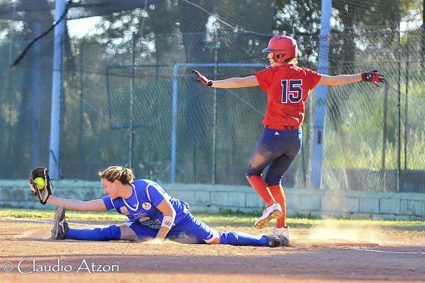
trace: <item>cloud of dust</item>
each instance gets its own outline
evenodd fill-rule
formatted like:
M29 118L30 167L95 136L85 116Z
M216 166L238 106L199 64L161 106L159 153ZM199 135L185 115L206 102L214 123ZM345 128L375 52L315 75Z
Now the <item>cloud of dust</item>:
M385 237L385 233L382 228L369 226L369 225L360 226L356 225L343 225L339 224L337 220L326 219L321 221L316 225L311 228L308 239L312 243L375 243L379 244L380 242L384 241Z

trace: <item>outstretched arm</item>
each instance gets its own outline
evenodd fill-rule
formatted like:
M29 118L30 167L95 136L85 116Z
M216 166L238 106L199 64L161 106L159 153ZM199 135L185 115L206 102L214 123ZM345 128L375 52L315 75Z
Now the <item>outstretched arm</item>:
M379 82L385 82L384 75L379 73L378 70L372 70L374 71L370 71L356 74L346 75L329 76L327 75L321 74L321 78L318 84L323 85L341 85L353 83L361 81L369 82L379 87L378 81Z
M243 77L237 77L221 80L211 81L213 82L212 87L217 88L236 88L251 87L258 86L259 84L257 79L256 76L252 75L253 76Z
M320 81L317 83L320 85L341 85L353 83L362 81L362 76L360 72L359 74L345 75L330 76L322 74L321 77Z
M221 80L216 80L214 81L207 78L199 72L195 70L193 72L198 78L200 83L201 83L207 86L217 88L236 88L251 87L258 86L259 84L257 79L255 75L250 76L246 77L235 77L227 79Z
M82 211L92 211L96 212L105 211L107 210L105 205L102 199L91 200L89 201L85 201L70 199L65 199L57 197L51 195L47 201L49 203L60 206L61 205L66 206L64 207L71 210Z

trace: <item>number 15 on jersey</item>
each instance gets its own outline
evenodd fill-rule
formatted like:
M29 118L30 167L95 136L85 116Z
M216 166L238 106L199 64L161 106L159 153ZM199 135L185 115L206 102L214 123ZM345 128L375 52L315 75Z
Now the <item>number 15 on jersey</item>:
M302 99L303 91L301 85L302 87L302 80L300 79L294 79L290 80L282 80L281 82L282 88L282 92L281 103L285 104L292 103L297 103L301 101Z

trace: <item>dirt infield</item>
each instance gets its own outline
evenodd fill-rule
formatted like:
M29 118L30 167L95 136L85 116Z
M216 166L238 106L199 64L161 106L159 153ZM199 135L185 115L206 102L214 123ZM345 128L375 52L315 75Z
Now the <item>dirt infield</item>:
M395 230L357 229L350 227L322 227L303 229L292 229L291 248L241 247L222 245L188 245L167 241L161 244L121 242L117 241L105 242L73 241L57 241L49 240L51 224L19 221L7 218L0 218L0 282L109 282L251 282L403 282L425 282L425 230L399 231ZM258 234L254 228L215 227L219 231L234 230Z

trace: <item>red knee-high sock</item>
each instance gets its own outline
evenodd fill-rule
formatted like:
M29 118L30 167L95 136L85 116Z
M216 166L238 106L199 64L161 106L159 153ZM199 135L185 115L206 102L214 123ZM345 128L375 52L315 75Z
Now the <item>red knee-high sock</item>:
M249 183L264 201L268 207L269 206L272 205L275 201L270 193L267 188L267 185L261 177L262 176L254 175L250 177L248 177L248 179Z
M267 187L269 188L271 194L276 201L276 202L280 204L282 211L282 212L281 216L277 219L277 223L276 227L280 228L286 226L286 198L285 193L282 186L280 185L273 185L275 186L271 186Z

